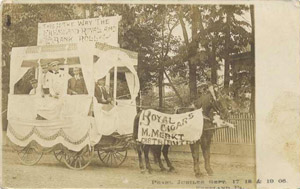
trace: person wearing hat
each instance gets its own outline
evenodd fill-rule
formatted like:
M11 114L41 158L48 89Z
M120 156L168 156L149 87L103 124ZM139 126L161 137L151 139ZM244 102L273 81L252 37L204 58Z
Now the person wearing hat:
M49 88L50 96L57 98L63 94L64 90L64 75L63 71L59 69L59 61L54 61L49 64L49 65L51 69L50 77Z
M29 94L31 95L35 95L37 92L37 83L38 83L37 79L31 79L30 82L32 86L32 88Z
M67 94L74 95L82 94L86 94L88 93L86 87L84 79L80 74L81 70L79 67L74 67L73 70L74 76L68 80L68 87Z
M50 80L50 75L51 73L49 71L49 65L47 63L43 63L41 64L42 72L41 84L42 94L43 98L45 96L43 95L48 95L49 93L49 89L51 78Z
M196 101L196 105L198 100L198 104L199 106L199 100L202 96L203 98L201 99L206 99L204 98L208 95L212 96L214 102L215 101L216 103L217 99L216 92L218 91L218 87L217 84L213 84L210 80L210 77L207 77L206 81L197 85L197 87L198 99Z

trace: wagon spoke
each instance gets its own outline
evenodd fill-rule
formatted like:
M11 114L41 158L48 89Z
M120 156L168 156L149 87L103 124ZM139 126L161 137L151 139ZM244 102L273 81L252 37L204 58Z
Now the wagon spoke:
M74 167L77 168L77 162L78 162L76 158L74 158L73 163L74 163Z
M106 155L104 155L103 159L102 157L103 161L106 161L103 163L107 164L107 160L109 157L109 153L106 153Z
M108 152L108 157L106 162L108 165L108 163L110 159L110 152Z
M104 161L109 154L108 152L105 156L104 158L103 156L103 159Z
M81 166L80 158L76 158L76 165L78 165L78 167L79 169ZM77 167L77 166L76 166L76 167Z
M79 167L83 166L82 165L80 159L79 162Z
M76 163L76 159L77 158L73 157L72 163L76 169L76 165L77 161Z
M75 168L79 167L78 166L78 159L76 158L74 162Z
M117 164L118 157L117 157L116 153L113 153L113 156L115 160L116 164Z
M70 155L68 161L70 165L71 165L73 161L72 162L72 157Z
M62 158L64 154L63 151L61 151L57 154L60 156L60 160Z
M115 166L116 166L117 162L114 154L112 151L112 165Z
M118 157L116 153L114 155L115 159L114 157L116 164L117 167L119 163L120 162L123 161ZM118 161L119 161L119 162L118 162Z
M22 158L26 156L26 153L23 151L19 152L19 153L22 157Z
M85 156L80 157L82 158L83 162L85 162L86 161L84 157Z
M80 156L76 155L74 159L75 159L75 160L77 163Z
M72 164L76 169L77 167L76 168L76 163L77 163L75 158L73 158L72 163Z
M117 152L115 155L117 159L121 162L122 160L117 154Z
M110 165L112 165L112 153L110 152L109 158L110 157L108 161L110 162Z
M69 155L68 155L66 155L66 161L68 161L69 163L70 157Z
M115 152L118 153L120 156L125 157L124 155L119 152Z
M74 167L76 163L76 159L74 157L70 158L72 159L71 165L74 165Z
M23 151L24 155L23 157L25 157L25 158L29 156L30 150L30 148L26 148L24 152Z
M111 165L113 165L113 152L111 152Z
M72 163L72 156L69 156L68 161L68 162Z

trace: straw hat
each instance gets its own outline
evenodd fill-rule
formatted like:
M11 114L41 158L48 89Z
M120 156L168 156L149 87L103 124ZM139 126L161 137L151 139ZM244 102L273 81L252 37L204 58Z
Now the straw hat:
M48 66L48 63L43 62L45 63L40 63L42 69L43 68L48 68L49 64Z
M33 79L30 80L31 85L32 84L36 84L38 81L38 80L33 78Z
M50 64L48 65L52 67L58 65L61 63L58 61L51 61L53 62L49 63Z

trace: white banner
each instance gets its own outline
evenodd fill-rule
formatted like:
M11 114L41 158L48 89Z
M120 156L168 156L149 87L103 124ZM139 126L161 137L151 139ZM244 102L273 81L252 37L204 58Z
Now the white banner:
M94 42L99 42L108 44L114 46L118 46L118 23L122 17L118 16L113 16L111 17L102 17L98 18L84 19L65 21L56 22L40 23L38 25L38 45L66 44L71 43Z
M138 137L138 141L144 144L159 145L182 145L191 144L199 140L202 134L203 126L203 120L202 109L197 110L181 114L165 114L151 109L147 110L143 110L140 116L139 122Z

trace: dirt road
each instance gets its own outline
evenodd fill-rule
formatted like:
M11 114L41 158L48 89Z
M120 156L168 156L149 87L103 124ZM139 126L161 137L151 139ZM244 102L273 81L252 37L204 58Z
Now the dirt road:
M199 180L194 177L191 154L179 154L171 153L170 157L176 169L176 172L161 172L157 165L153 165L154 171L152 174L147 173L141 174L138 166L138 162L134 152L128 153L130 155L121 167L117 168L111 168L103 166L95 154L90 165L85 169L80 171L70 170L63 164L58 162L52 154L44 155L38 164L34 166L23 166L18 159L17 154L10 150L3 150L3 172L2 177L3 181L2 186L15 188L22 187L32 188L35 187L79 188L100 188L98 187L113 188L119 187L126 188L151 188L165 188L170 187L175 188L181 188L185 187L192 188L209 188L206 186L218 188L218 186L233 188L254 188L253 184L245 184L245 180L255 180L255 167L241 164L243 163L233 162L226 163L217 161L217 157L212 156L212 166L215 172L215 176L205 176ZM240 179L239 184L233 184L233 180ZM203 171L203 165L201 167Z

